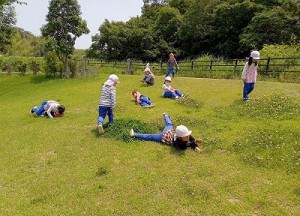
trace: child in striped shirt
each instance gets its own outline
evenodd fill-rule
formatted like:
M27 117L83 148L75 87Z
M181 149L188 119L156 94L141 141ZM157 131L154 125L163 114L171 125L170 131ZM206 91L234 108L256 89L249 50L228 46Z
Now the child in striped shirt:
M135 133L133 129L130 130L130 136L137 138L142 140L159 142L164 144L169 145L181 150L185 150L188 148L190 148L197 152L201 152L201 150L199 146L200 145L202 141L191 136L192 131L188 130L185 126L181 125L177 126L175 130L173 129L173 125L169 116L165 113L163 114L166 126L162 132L158 134L145 134Z
M99 108L98 127L98 131L100 135L104 135L103 124L104 120L107 114L110 121L108 122L112 124L114 121L114 116L113 111L116 105L116 86L119 82L119 77L112 73L102 87L101 97L100 99Z

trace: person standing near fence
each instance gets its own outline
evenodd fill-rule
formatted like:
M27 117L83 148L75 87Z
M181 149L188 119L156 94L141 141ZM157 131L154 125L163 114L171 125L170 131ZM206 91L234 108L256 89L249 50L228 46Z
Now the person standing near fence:
M173 53L170 53L169 55L169 59L167 63L167 73L165 77L168 77L170 74L171 72L174 79L175 73L175 67L177 71L179 68L179 67Z
M257 77L258 60L260 59L260 53L257 51L252 51L248 60L245 64L244 68L243 69L242 75L241 77L244 83L243 92L243 100L247 101L247 100L251 99L249 97L249 95L254 89Z

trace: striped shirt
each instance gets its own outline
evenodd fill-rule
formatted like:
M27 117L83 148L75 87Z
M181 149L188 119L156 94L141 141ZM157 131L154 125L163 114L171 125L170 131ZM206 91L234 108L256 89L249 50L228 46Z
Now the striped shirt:
M174 141L175 131L174 129L172 129L165 131L163 134L162 138L162 142L169 145L172 145Z
M114 86L107 85L103 85L102 89L101 96L99 104L99 106L110 107L115 108L116 102L116 90Z

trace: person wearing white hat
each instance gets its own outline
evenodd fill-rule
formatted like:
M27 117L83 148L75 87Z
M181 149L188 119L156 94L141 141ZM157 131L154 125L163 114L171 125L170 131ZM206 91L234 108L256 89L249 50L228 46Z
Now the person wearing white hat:
M113 111L116 105L116 86L119 82L119 79L117 75L113 74L111 74L108 79L104 84L102 87L102 90L99 105L98 130L99 134L102 135L104 134L103 125L104 120L107 114L109 119L109 123L113 123L114 121L114 116Z
M162 87L162 96L166 98L175 98L173 99L185 98L188 94L189 93L183 94L181 93L180 90L173 88L172 89L171 82L171 77L167 76L168 77L165 77L164 83Z
M150 86L154 85L155 80L155 76L154 75L149 67L148 62L147 66L144 71L145 75L143 79L140 81L142 82L146 84L148 85L146 86Z
M249 95L254 89L257 77L258 60L260 59L260 53L257 51L252 51L248 60L245 64L243 70L241 78L242 78L244 84L243 91L243 100L249 100Z
M159 142L168 145L172 146L181 150L185 150L190 147L191 148L195 151L197 152L201 152L201 150L199 146L200 145L202 141L200 139L196 139L191 135L192 131L187 128L186 126L182 125L177 126L175 130L173 129L173 125L169 116L165 113L163 114L166 126L162 132L158 134L146 134L136 133L132 128L130 131L130 136L137 138L142 140Z

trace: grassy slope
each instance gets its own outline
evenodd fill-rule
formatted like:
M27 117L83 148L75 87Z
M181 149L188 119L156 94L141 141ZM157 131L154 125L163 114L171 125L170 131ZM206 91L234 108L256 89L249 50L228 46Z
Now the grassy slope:
M99 137L96 130L97 108L101 86L107 75L88 79L46 80L41 77L0 77L0 109L1 113L0 124L0 215L62 215L66 214L89 215L131 215L214 215L218 214L259 215L298 215L300 210L299 159L299 147L294 150L295 161L299 163L293 173L287 168L291 163L281 167L258 165L246 159L248 149L237 149L232 146L247 137L247 125L257 135L261 130L274 131L285 129L284 139L291 137L291 142L297 142L294 137L299 135L299 115L287 118L265 117L251 118L237 114L247 106L241 99L242 82L235 80L222 80L175 78L172 84L185 92L190 92L190 106L180 104L176 101L160 98L163 77L158 77L155 87L140 87L139 80L141 76L120 76L121 82L117 88L117 105L115 119L129 118L142 120L152 125L158 132L163 123L162 113L167 111L176 124L184 124L204 140L203 147L205 151L200 155L188 150L183 153L166 146L151 142L136 141L128 143L118 140ZM256 100L269 97L275 92L285 95L300 103L300 87L296 84L265 82L258 82L254 91L251 95ZM29 114L29 109L45 99L60 100L67 108L65 117L52 120L34 117ZM143 109L134 104L130 93L132 89L137 89L152 99L157 107L151 109ZM286 154L282 148L278 154ZM255 103L254 99L246 103ZM271 138L264 141L276 141ZM284 110L278 115L285 115ZM244 141L248 145L252 141ZM196 108L196 102L201 108ZM244 161L241 155L246 155Z

